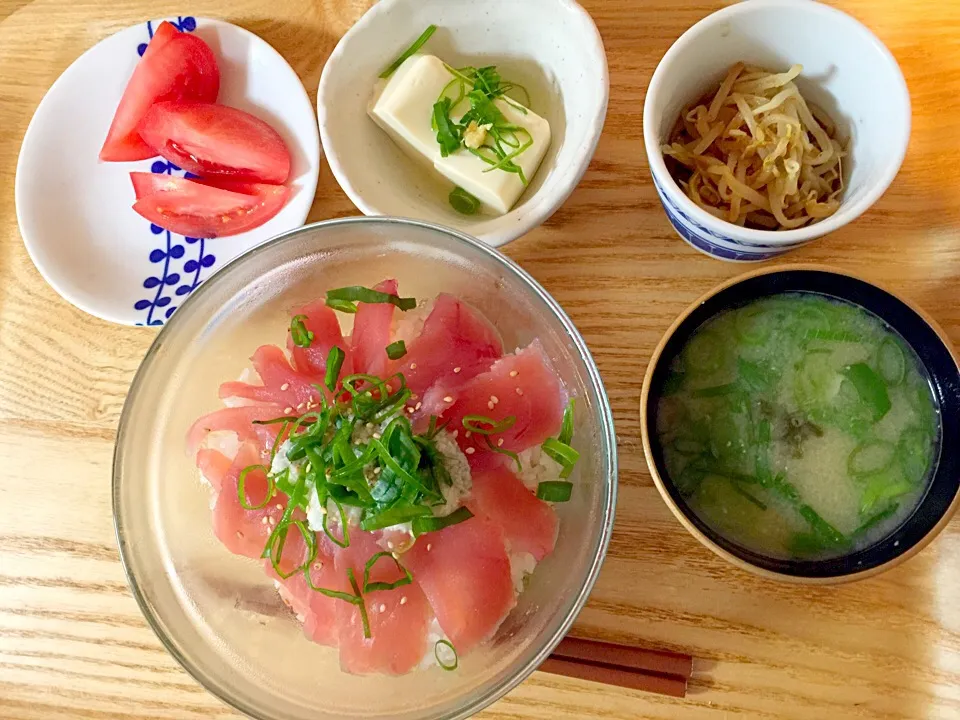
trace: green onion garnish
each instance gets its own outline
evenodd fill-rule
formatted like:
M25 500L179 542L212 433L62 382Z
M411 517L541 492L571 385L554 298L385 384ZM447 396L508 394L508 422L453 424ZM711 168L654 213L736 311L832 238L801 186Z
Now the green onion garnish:
M418 51L426 43L436 30L437 26L431 24L416 40L378 76L382 79L388 78L391 75L410 57Z
M470 432L482 435L490 435L504 432L512 427L516 422L516 416L507 416L502 421L497 421L489 417L480 415L466 415L462 421L463 427Z
M398 340L386 346L386 354L390 360L397 360L403 357L407 352L404 340Z
M339 513L341 532L342 537L339 539L334 536L329 529L328 522L329 516L329 512L323 512L322 529L326 536L336 545L342 548L349 547L350 543L348 524L343 505L336 499L331 497L329 499L334 503Z
M363 579L363 592L367 593L375 591L386 591L395 589L411 583L413 579L411 573L389 552L379 552L370 558L365 565ZM404 577L392 583L382 582L370 582L369 576L372 569L378 560L385 557L388 558L395 564L396 568L404 574Z
M348 568L346 572L348 579L354 594L334 590L315 586L310 575L309 566L305 568L306 582L311 589L328 597L345 601L357 607L360 612L364 637L368 640L371 636L368 617L362 595L354 574L352 568Z
M537 488L536 495L539 499L549 502L555 503L568 501L571 496L573 486L571 482L563 481L545 481L539 483Z
M522 464L518 454L512 451L499 446L499 440L497 445L494 444L490 436L486 436L485 439L488 449L496 453L501 454L510 458L515 462L518 472L522 472Z
M555 438L548 438L542 445L543 452L563 467L560 478L567 478L572 472L574 466L579 459L579 452L574 449L569 445L561 442Z
M310 346L315 337L314 333L306 328L304 321L307 316L301 314L293 317L290 326L290 332L292 340L297 347L305 348Z
M450 193L448 197L449 202L453 209L462 214L467 215L472 215L477 213L480 208L481 204L480 200L457 185Z
M326 295L327 305L332 307L331 301L339 303L343 302L352 303L361 302L369 304L380 304L389 303L403 311L407 311L416 308L416 298L402 298L396 295L381 292L361 286L350 286L327 291Z
M329 307L337 311L349 314L355 314L358 309L355 303L347 301L327 298L325 304Z
M242 507L247 510L252 510L261 509L269 503L275 493L275 483L267 467L263 465L252 465L242 469L238 476L237 489L238 499ZM255 470L260 470L266 473L268 485L264 499L260 504L254 505L249 503L246 496L246 478L249 473Z
M327 358L324 384L331 392L335 391L341 370L345 357L345 352L339 346L333 346L330 351Z
M394 506L378 512L368 510L361 522L361 529L365 531L374 531L411 521L419 517L432 515L430 508L424 505L410 505L408 506Z
M448 515L440 517L417 517L412 520L413 537L418 537L424 533L437 531L445 528L465 521L473 517L472 511L465 507L461 507Z
M442 639L436 642L435 647L435 658L439 666L446 671L453 671L457 669L458 665L458 655L453 645L448 640ZM452 662L444 660L441 656L441 647L448 649L444 654L448 654L452 653L453 658Z
M560 434L557 439L561 444L570 445L574 432L574 419L575 399L571 398L564 412Z

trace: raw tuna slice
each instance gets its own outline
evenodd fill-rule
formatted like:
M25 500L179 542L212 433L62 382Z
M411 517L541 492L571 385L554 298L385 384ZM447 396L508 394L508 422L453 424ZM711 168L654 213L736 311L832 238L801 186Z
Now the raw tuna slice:
M427 650L427 628L432 615L429 604L420 586L415 582L392 590L374 591L363 596L369 621L371 638L364 638L360 613L358 607L339 600L337 611L339 630L341 668L346 672L357 674L383 673L390 674L404 674L416 668ZM340 584L336 589L352 593L346 575L347 568L352 568L358 584L362 585L364 568L368 560L382 550L375 534L354 529L350 534L351 542L348 548L336 550L336 566ZM389 558L382 558L373 567L370 576L371 582L393 582L404 576Z
M189 452L195 455L210 432L228 431L236 434L240 442L255 442L263 450L268 450L272 445L280 429L279 425L254 425L253 420L267 420L282 415L284 408L276 405L252 405L220 409L201 417L192 425L187 434L187 443Z
M486 518L474 517L466 521L433 533L421 535L412 549L402 555L401 559L425 593L444 632L461 655L492 636L515 605L510 564L499 529Z
M197 452L196 459L196 464L202 475L210 484L215 491L219 491L223 484L223 482L230 470L233 461L221 452L217 450L202 448Z
M305 315L303 322L307 330L315 334L309 347L302 348L294 344L288 333L287 347L291 354L294 366L297 371L313 378L315 382L322 383L325 375L327 358L332 347L337 346L346 352L350 349L343 337L340 325L335 312L325 305L323 299L294 310L290 316ZM352 364L348 355L345 359L341 371L341 376L350 375Z
M489 368L502 354L502 345L499 335L486 319L468 305L450 294L439 294L420 334L408 344L407 354L391 368L391 372L402 372L412 392L419 397L438 380L444 381L446 386L463 383Z
M489 469L472 473L472 492L465 505L477 516L485 517L500 528L511 553L531 553L538 562L554 550L558 528L558 520L553 508L549 504L538 499L506 465L502 462Z
M259 386L237 381L224 382L220 387L219 394L221 399L235 397L279 406L285 410L290 407L288 414L294 414L294 408L302 412L308 403L319 402L320 393L313 384L316 379L298 372L292 368L283 349L273 345L259 347L250 359L263 384Z
M386 303L371 304L358 303L351 342L353 363L353 371L357 373L365 373L382 377L386 375L388 360L385 348L390 343L392 322L395 308L392 304ZM388 279L376 285L374 289L380 292L396 295L398 288L396 280Z
M491 436L491 440L504 450L518 452L538 444L559 431L566 402L566 394L539 342L535 340L531 345L515 354L505 356L494 363L490 369L459 387L451 387L444 382L438 383L425 394L421 412L439 416L442 421L449 421L449 428L458 430L457 442L467 454L473 468L488 466L495 453L489 450L482 435L465 433L462 423L463 417L473 414L488 417L498 422L510 416L516 418L513 426L501 433Z
M261 463L262 457L257 445L249 442L242 445L224 478L213 509L213 525L216 536L232 553L253 558L259 558L276 523L282 515L286 497L278 496L261 509L249 510L240 505L237 489L239 476L243 468ZM261 470L253 470L245 476L245 488L248 504L255 505L262 503L268 486L265 473ZM296 552L292 549L291 556Z
M279 583L278 590L282 598L291 608L303 624L304 633L310 640L324 645L337 646L338 640L337 606L341 601L324 595L312 589L307 583L303 572L296 573L283 580L275 571L268 559L265 564L267 574ZM315 587L334 588L339 576L335 568L332 545L320 534L317 538L318 546L318 553L310 568L311 580ZM301 564L306 556L302 555L300 560Z

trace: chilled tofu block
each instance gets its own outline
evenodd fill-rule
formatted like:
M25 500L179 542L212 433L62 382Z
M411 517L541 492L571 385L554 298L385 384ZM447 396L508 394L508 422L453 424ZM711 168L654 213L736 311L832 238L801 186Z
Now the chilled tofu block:
M508 212L526 189L518 174L497 169L462 147L446 157L442 157L441 149L431 125L434 104L454 77L439 58L431 55L415 54L406 60L388 80L377 87L371 100L368 111L373 120L407 153L434 168L436 172L473 195L486 207L501 214ZM547 121L528 109L521 110L518 103L497 99L494 103L507 121L530 132L532 144L512 161L522 169L528 182L533 178L551 141L550 127ZM468 107L465 103L459 111L461 115ZM482 141L482 129L477 139Z

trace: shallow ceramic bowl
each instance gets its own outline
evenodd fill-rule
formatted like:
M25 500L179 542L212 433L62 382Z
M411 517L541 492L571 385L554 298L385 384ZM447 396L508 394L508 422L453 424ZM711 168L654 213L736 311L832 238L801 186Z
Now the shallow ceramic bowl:
M650 472L665 502L688 531L713 552L742 568L778 580L825 583L857 580L882 572L920 551L943 529L957 507L960 488L960 448L954 439L960 436L960 367L946 334L930 317L907 301L863 279L818 266L793 266L757 271L729 280L700 298L676 319L653 353L644 380L641 399L641 421L643 445ZM862 550L826 560L786 560L768 557L740 546L715 531L697 516L668 476L656 430L657 411L671 363L700 325L720 313L764 297L793 292L810 292L844 300L869 310L898 332L917 353L931 380L931 389L940 411L941 439L931 482L915 510L881 540Z
M161 331L135 377L120 421L114 467L114 512L120 552L134 594L153 629L177 660L213 693L258 720L417 720L466 718L503 695L532 672L564 636L583 605L598 574L612 530L616 496L616 445L610 408L596 367L579 333L557 304L528 274L498 252L461 233L422 223L388 218L356 218L315 224L285 234L235 260L199 288ZM573 475L574 491L571 501L557 506L560 524L557 547L536 569L518 603L491 641L463 656L455 673L432 668L400 677L347 675L340 670L337 651L309 641L292 613L281 601L260 562L230 554L213 535L207 489L200 484L194 461L186 452L185 434L195 418L221 405L216 392L221 381L238 376L259 344L284 341L291 309L336 286L374 283L388 276L397 278L403 294L426 299L442 291L452 291L480 310L501 331L505 347L514 348L539 338L566 388L578 398L574 444L582 455Z
M128 173L135 171L182 176L184 171L160 158L131 162L103 163L98 154L122 94L160 19L143 22L104 39L73 62L46 93L26 130L18 162L15 185L17 217L27 251L42 276L62 297L86 312L109 321L130 325L161 325L202 282L236 256L282 232L303 225L312 204L320 165L320 143L309 98L295 71L272 46L249 31L223 21L187 15L166 18L184 32L194 33L208 43L216 56L222 77L218 102L245 110L269 122L281 135L292 153L291 196L282 211L259 227L234 236L210 240L181 236L154 225L133 211L134 194Z
M606 58L600 36L589 14L573 0L489 0L483 3L466 0L382 0L374 5L339 42L323 70L318 92L318 119L324 151L337 182L365 215L393 215L437 222L466 232L493 246L504 245L537 227L560 207L580 180L593 156L605 119L609 86ZM447 197L452 186L412 161L367 115L367 105L379 74L432 23L439 28L423 49L456 67L496 65L502 76L529 89L532 109L549 121L553 137L540 168L513 209L508 214L464 216L451 209Z
M727 7L701 20L678 39L661 60L651 80L644 105L644 141L654 183L663 206L677 234L695 248L720 260L759 261L776 257L838 229L857 218L879 199L897 174L906 152L911 127L911 104L904 78L892 54L865 26L843 12L811 0L752 0ZM828 218L794 230L773 231L744 228L713 217L694 203L671 177L660 148L667 141L682 109L719 84L732 64L740 61L782 71L799 62L804 70L797 83L805 98L822 107L839 126L838 136L848 141L848 157L844 159L845 188L839 210Z

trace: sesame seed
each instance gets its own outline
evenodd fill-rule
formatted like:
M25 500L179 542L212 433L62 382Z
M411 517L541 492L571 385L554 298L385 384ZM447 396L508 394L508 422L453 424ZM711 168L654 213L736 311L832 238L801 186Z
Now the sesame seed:
M456 373L460 373L462 369L461 367L455 367L453 371L456 375Z
M280 389L281 391L285 391L289 389L289 383L285 383L281 385Z
M452 403L453 401L453 397L448 395L443 398L444 402L448 403Z
M512 370L509 374L510 377L515 377L519 374L517 370Z
M366 429L371 430L373 430L374 426L372 423L368 422L367 424L366 422Z
M517 395L520 396L524 395L523 394L523 392L521 388L517 387L515 390Z
M472 432L468 430L465 433L465 437L468 438L469 438L472 436Z
M298 404L296 408L298 410L303 410L305 407L305 403L302 402Z
M419 410L422 406L422 402L417 401L419 402L416 403L415 410Z
M277 504L276 507L279 510L283 510L283 506L281 504Z
M272 517L269 517L269 524L271 525L275 525L276 523L276 519Z
M411 363L409 367L410 367L411 370L415 370L417 367L417 363Z
M415 410L413 407L409 407L409 405L406 409L408 413L412 414L416 411Z
M386 606L385 604L381 604L379 607L379 612L382 613L386 611Z
M268 520L266 516L263 516L261 520L261 524L266 525Z
M390 550L394 549L395 546L393 542L391 541L387 541L387 548Z
M318 571L322 570L323 566L323 562L318 562L314 564L314 568L317 572Z
M238 539L242 539L244 537L242 532L238 531L236 532L236 536Z
M495 406L494 402L493 401L489 401L487 404L488 409L493 410Z
M502 438L500 438L497 443L498 447L502 447L504 443L504 439Z
M469 447L465 449L465 453L469 455L471 455L475 453L475 448L471 447Z
M292 413L293 409L294 408L287 406L284 410L284 414L288 414Z
M374 432L372 435L373 438L378 440L381 439L381 434L377 432Z
M380 466L374 468L373 473L375 475L379 475L382 469Z
M499 401L498 397L494 395L491 395L490 400L495 404L497 404Z
M456 439L458 436L458 430L454 430L451 434L454 439Z
M405 596L403 596L400 601L400 605L405 605L407 602L407 597Z
M432 547L432 544L430 543L428 543L426 549L428 552L431 551Z

